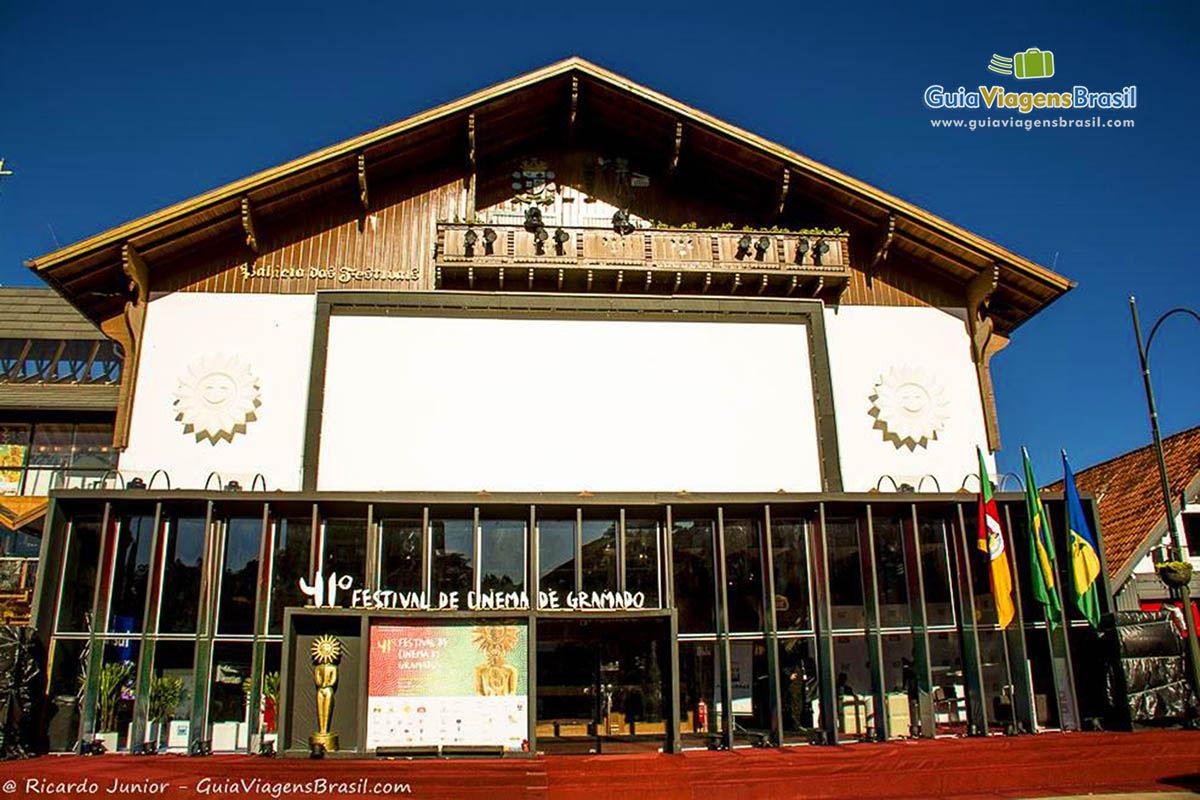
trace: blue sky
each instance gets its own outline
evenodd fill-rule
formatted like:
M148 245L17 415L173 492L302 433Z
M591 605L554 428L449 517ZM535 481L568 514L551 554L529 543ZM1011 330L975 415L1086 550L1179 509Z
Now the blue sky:
M31 284L24 260L205 190L575 53L898 195L1077 280L1080 287L1019 330L1009 347L993 361L1005 448L999 455L1001 470L1017 470L1020 444L1029 446L1042 483L1057 477L1057 449L1066 446L1077 469L1150 440L1126 297L1135 292L1146 321L1177 304L1200 308L1195 214L1188 190L1200 184L1195 80L1200 76L1200 11L1194 3L1062 3L965 9L968 4L600 4L218 3L71 4L1 0L0 5L0 154L15 174L0 181L0 283ZM1079 83L1100 91L1138 85L1138 109L1106 114L1135 119L1134 129L935 131L921 97L927 85L1032 87L987 73L988 58L1036 46L1055 52L1057 75L1034 88L1064 89ZM1163 327L1152 358L1163 425L1170 432L1198 424L1200 324L1180 317Z

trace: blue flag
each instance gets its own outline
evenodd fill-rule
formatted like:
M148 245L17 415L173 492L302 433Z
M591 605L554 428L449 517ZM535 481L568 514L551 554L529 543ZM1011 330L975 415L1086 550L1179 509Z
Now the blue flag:
M1099 627L1100 617L1097 589L1101 571L1097 539L1079 498L1073 474L1063 450L1064 486L1068 525L1068 539L1070 550L1070 576L1076 605L1094 628Z

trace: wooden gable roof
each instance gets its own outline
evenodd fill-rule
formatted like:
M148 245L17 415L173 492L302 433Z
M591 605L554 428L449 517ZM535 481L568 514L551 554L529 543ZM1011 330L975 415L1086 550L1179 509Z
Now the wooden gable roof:
M266 219L296 213L322 197L349 192L364 194L367 183L385 181L431 164L486 161L530 142L569 141L579 129L596 141L615 136L636 146L647 159L675 168L687 166L719 180L731 198L776 198L781 206L789 194L826 209L868 245L863 262L872 269L888 246L926 265L955 284L965 286L978 276L995 275L989 310L999 331L1007 333L1071 288L1071 280L886 192L579 58L570 58L197 196L27 262L30 268L97 323L120 313L139 280L153 284L155 264L170 262L188 249L218 240L243 238L247 214Z

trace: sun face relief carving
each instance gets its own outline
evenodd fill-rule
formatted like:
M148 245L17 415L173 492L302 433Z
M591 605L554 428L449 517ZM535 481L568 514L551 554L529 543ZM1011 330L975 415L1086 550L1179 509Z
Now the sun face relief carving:
M259 384L249 366L235 357L216 355L201 358L191 364L186 374L179 379L174 404L177 420L183 424L185 434L194 434L197 442L207 439L214 445L220 440L231 441L236 433L245 433L247 424L256 420L256 410L261 404Z
M943 387L934 375L922 368L905 366L891 368L880 377L871 396L872 407L869 413L876 421L874 427L882 431L885 441L891 441L897 449L905 446L911 451L919 446L924 448L943 431L948 417L948 404Z

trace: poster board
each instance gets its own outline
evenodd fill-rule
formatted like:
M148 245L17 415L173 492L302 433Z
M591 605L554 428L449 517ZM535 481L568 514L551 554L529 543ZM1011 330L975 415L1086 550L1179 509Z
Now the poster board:
M527 625L507 621L459 623L396 623L375 620L371 623L368 673L367 748L434 746L500 746L513 751L525 749L528 732L528 674Z
M753 715L753 642L734 642L730 644L731 690L731 710L736 715ZM722 714L720 675L714 672L713 691L715 714Z

